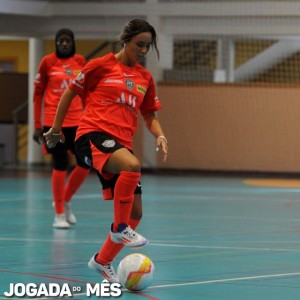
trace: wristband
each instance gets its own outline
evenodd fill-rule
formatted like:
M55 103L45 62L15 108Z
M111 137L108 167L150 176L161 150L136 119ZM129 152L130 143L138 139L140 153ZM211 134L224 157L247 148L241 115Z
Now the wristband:
M62 133L62 131L58 132L60 133L55 133L51 132L52 135L55 136L60 136Z
M164 139L167 144L168 142L165 136L160 136L156 139L158 140L159 139Z

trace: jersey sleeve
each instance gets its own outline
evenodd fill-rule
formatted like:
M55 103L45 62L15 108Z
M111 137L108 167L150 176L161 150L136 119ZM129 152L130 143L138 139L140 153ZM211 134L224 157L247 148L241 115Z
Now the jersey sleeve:
M162 105L156 93L156 90L153 78L151 75L150 79L150 83L146 93L142 104L140 107L140 111L142 115L144 115L160 110L162 107Z
M98 63L98 59L95 59L90 61L86 64L78 75L75 80L73 80L69 86L69 88L75 92L77 94L83 99L84 99L89 90L90 90L96 85L100 78L102 73L101 72L101 67L99 67Z
M38 129L42 127L41 119L42 113L42 105L44 93L47 85L47 59L43 58L39 66L37 74L35 78L34 85L33 101L34 103L34 128Z

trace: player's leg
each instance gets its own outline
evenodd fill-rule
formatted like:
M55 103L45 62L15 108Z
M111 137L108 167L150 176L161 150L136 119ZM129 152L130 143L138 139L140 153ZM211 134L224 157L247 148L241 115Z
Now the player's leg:
M114 196L114 204L116 203L121 206L124 205L125 216L120 212L113 214L118 223L123 222L126 226L125 232L117 233L126 237L126 244L138 244L137 239L141 245L140 239L145 239L135 232L128 226L129 222L132 205L134 198L134 191L138 183L140 174L134 174L138 176L134 176L130 173L138 173L134 166L140 168L139 164L136 164L136 158L126 149L111 137L100 133L91 133L83 136L76 141L76 152L85 162L100 172L103 172L103 167L108 161L110 162L105 170L106 174L109 173L110 177L104 176L106 179L111 178L113 173L120 174L115 183ZM110 282L119 282L118 278L110 262L106 264L99 264L96 260L98 253L89 261L89 267L99 273ZM115 153L117 152L125 154L121 159L117 159ZM109 161L113 155L116 159ZM128 152L131 156L127 156ZM125 151L120 151L124 149Z
M65 193L65 185L67 173L67 152L63 148L62 144L58 144L56 147L51 149L52 159L53 164L52 177L51 179L52 183L52 191L54 206L55 216L54 220L53 227L63 229L68 229L70 226L66 218L64 205L65 203L64 199Z
M110 233L107 237L105 242L99 252L97 256L97 261L102 264L106 264L114 260L115 258L125 245L113 242L111 239ZM129 225L134 231L138 226L142 217L142 206L141 193L142 195L141 183L139 182L136 187L134 193L134 199L129 221ZM113 200L115 184L119 176L120 175L115 175L110 179L106 180L98 171L97 175L102 185L102 191L104 200ZM110 196L108 199L108 194Z
M68 222L71 224L75 224L77 220L74 214L71 209L71 200L73 196L82 184L88 175L90 171L90 167L85 164L84 162L79 159L75 152L75 138L77 127L71 127L67 128L63 128L63 132L65 137L65 145L68 151L76 155L76 163L77 163L70 173L67 182L65 186L64 200L65 202L64 206L65 210L65 214Z
M111 263L123 248L125 246L122 244L113 242L109 233L104 243L99 252L94 255L90 260L88 264L89 268L98 272L106 279L111 282L119 282L117 275ZM129 222L130 227L135 230L141 221L142 215L141 185L139 183L135 191L133 204ZM104 191L108 189L107 182L102 186L105 187ZM112 183L116 179L114 178L108 182ZM107 195L106 191L103 195Z
M140 179L140 171L141 167L137 158L127 149L110 136L106 134L98 132L94 132L82 136L76 140L75 146L77 155L86 163L91 166L99 172L105 177L108 173L110 179L113 174L120 174L115 184L114 197L114 220L111 232L111 236L114 241L121 243L129 247L140 247L147 244L148 240L135 232L128 226L132 205L134 198L134 191Z
M44 155L50 154L52 157L52 170L51 183L53 200L52 202L54 209L55 216L54 220L53 227L66 229L70 227L70 226L66 219L64 212L64 187L66 178L67 168L67 151L65 145L60 143L55 146L57 147L52 148L48 148L47 144L43 142L42 149ZM44 126L42 132L44 133L50 130L50 127Z
M129 226L129 222L134 196L134 192L140 178L140 164L137 158L126 148L122 148L117 150L111 154L109 158L105 163L103 167L103 172L109 173L120 174L116 182L114 192L114 221L112 225L110 233L112 241L119 243L131 248L137 248L145 246L148 242L148 240L136 232Z

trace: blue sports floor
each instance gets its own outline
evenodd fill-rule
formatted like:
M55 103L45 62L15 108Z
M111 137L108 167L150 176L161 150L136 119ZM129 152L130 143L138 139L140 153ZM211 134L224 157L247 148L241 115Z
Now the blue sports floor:
M138 231L150 239L150 245L140 251L152 259L156 268L155 279L151 287L139 293L124 292L119 299L184 300L300 300L300 179L291 187L283 185L256 185L248 181L246 176L189 175L184 173L176 175L142 174L144 217ZM104 297L95 296L88 297L85 293L86 283L98 283L103 280L98 274L88 269L87 262L94 253L98 251L107 234L112 218L112 201L102 201L98 179L94 173L89 176L73 199L72 206L78 220L77 225L68 230L52 229L53 215L49 170L17 171L1 169L0 177L0 299L19 299L20 297L5 298L4 292L9 290L10 283L65 284L80 291L74 294L72 299L99 299ZM115 269L122 257L132 251L126 249L121 252L114 263ZM44 296L34 299L49 299Z

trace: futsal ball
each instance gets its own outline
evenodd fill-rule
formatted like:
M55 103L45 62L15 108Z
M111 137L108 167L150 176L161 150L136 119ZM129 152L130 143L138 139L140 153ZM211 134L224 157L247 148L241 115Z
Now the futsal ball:
M121 285L129 290L134 291L140 291L150 286L153 281L155 268L153 263L150 258L142 254L138 253L134 253L124 257L120 262L118 267L117 272Z

